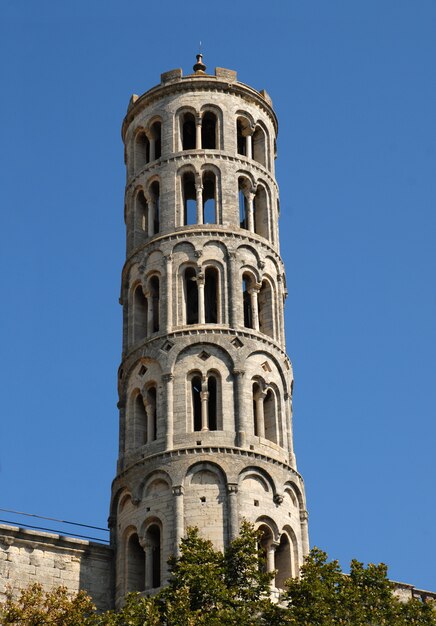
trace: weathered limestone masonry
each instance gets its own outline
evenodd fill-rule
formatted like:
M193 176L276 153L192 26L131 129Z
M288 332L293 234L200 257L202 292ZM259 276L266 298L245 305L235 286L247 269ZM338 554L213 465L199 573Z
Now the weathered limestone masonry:
M73 538L68 538L53 534L30 530L26 530L12 526L0 525L0 601L4 600L6 587L10 586L16 591L36 582L41 583L47 590L61 585L66 586L72 593L81 589L86 589L100 610L110 609L113 604L113 578L112 574L113 552L109 546Z
M176 552L187 527L194 525L220 549L236 536L243 517L262 529L267 569L277 571L274 584L279 589L288 576L296 574L309 547L304 485L296 467L292 433L292 367L285 351L284 310L286 279L278 242L279 193L274 174L277 122L269 96L237 81L236 72L216 67L215 75L207 75L200 54L192 75L183 77L181 69L163 73L160 84L139 97L133 95L122 128L127 170L125 201L127 256L122 275L121 303L124 311L122 362L119 371L120 443L117 475L113 484L110 524L116 555L116 604L131 590L153 590L165 584L167 557Z

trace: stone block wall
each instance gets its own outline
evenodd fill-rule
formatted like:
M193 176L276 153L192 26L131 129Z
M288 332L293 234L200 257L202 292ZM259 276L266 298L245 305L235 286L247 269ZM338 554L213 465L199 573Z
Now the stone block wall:
M0 525L0 601L5 600L5 591L9 585L16 592L35 582L41 583L46 590L62 585L72 592L83 589L88 592L99 610L105 610L113 607L113 552L110 546L94 542L31 530L27 530L10 525Z

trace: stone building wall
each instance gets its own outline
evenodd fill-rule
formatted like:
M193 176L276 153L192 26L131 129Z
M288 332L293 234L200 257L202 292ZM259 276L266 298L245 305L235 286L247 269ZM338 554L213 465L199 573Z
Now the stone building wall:
M113 552L110 546L84 540L5 525L0 525L0 601L5 600L5 591L9 585L16 592L34 583L41 583L46 590L62 585L72 592L82 589L88 592L99 610L106 610L113 606Z

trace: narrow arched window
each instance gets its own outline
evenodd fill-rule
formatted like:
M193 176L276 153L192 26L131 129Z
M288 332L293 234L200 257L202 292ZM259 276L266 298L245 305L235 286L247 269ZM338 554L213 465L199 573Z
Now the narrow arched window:
M127 542L126 556L127 592L139 591L140 592L145 589L145 554L139 542L138 536L135 532L129 538Z
M161 158L161 122L157 121L152 124L150 128L150 134L152 138L152 142L150 147L153 149L150 151L155 153L150 155L150 161Z
M291 545L288 536L284 533L280 537L280 542L275 551L275 567L276 571L275 582L275 586L280 589L285 589L285 581L292 576Z
M261 532L261 537L259 542L260 560L259 566L260 570L266 572L270 571L270 565L268 557L268 553L272 544L274 540L274 536L272 531L270 527L263 523L259 528Z
M260 436L260 432L259 419L257 398L260 391L259 384L255 382L252 386L252 392L253 414L253 427L255 436Z
M248 204L247 198L245 192L245 188L246 184L244 178L240 177L238 180L238 191L239 209L239 213L240 227L246 229L248 228L247 212Z
M153 232L150 232L150 236L151 235L158 233L160 229L160 186L158 181L154 181L150 187L150 191L152 198L153 212L152 216Z
M196 148L196 124L194 115L191 113L184 113L182 120L182 150L191 150Z
M217 119L215 114L209 111L207 111L202 118L202 126L201 130L202 140L202 149L216 149L217 145L216 135L217 127Z
M216 175L212 172L205 172L203 175L203 223L206 224L217 223L216 200Z
M149 281L149 296L151 299L151 309L152 315L151 332L158 332L160 325L160 293L159 278L156 276L152 276Z
M139 392L134 399L133 412L133 433L134 447L136 448L141 446L147 443L147 416L144 404L144 400L142 395Z
M147 300L143 293L141 285L138 285L134 291L133 300L133 343L135 343L146 338L147 334L148 308Z
M141 169L149 162L150 146L149 140L144 131L137 133L135 140L134 149L134 161L135 171L139 171Z
M253 159L266 167L267 163L266 154L266 138L265 133L260 126L256 126L255 132L253 133L252 142Z
M278 443L277 432L276 407L276 399L273 391L269 389L264 400L263 406L264 410L265 434L265 438L275 443Z
M251 285L251 280L248 275L244 274L242 283L243 297L244 326L248 328L253 328L252 308L251 303L251 296L249 292Z
M259 314L259 331L274 338L274 319L273 296L270 284L266 279L262 283L258 296Z
M208 426L209 430L217 430L217 380L215 376L208 376L207 384L208 394Z
M198 324L198 293L197 278L195 269L189 266L185 271L184 275L185 291L185 300L186 322L188 324Z
M195 177L193 172L185 172L182 177L182 189L183 211L183 225L189 225L196 224L197 220L197 211L196 194Z
M147 547L146 550L146 560L150 559L150 563L146 562L148 583L151 588L157 588L161 586L161 532L159 526L156 524L152 524L147 530L145 538Z
M246 138L243 134L243 125L242 121L238 119L237 122L237 153L246 156Z
M208 267L205 272L205 284L204 288L205 308L205 323L218 323L218 270L212 267Z
M134 245L137 245L142 242L144 238L148 237L148 205L146 200L145 195L141 188L136 195L135 200L135 206L134 229L135 230Z
M259 185L256 192L253 202L254 218L254 229L256 233L268 239L269 239L269 230L268 207L267 194L265 188L261 185Z
M192 405L193 427L193 431L201 431L202 427L202 416L201 399L202 381L200 376L197 375L192 378L191 383L191 399Z

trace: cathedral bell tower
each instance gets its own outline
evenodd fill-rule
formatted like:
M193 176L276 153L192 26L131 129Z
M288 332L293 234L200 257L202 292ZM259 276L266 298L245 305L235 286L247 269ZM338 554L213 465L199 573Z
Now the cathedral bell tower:
M296 575L309 546L303 481L296 468L292 431L292 366L286 353L284 328L285 272L279 249L279 195L274 173L277 121L269 95L237 81L236 72L218 67L211 76L198 54L193 74L183 76L179 69L162 74L160 83L139 97L132 96L122 128L127 174L125 197L126 259L122 274L121 302L124 316L122 361L119 371L120 436L117 475L113 483L110 524L116 555L116 598L118 605L129 590L150 591L166 584L168 555L175 554L188 526L195 526L220 549L236 536L243 517L262 529L267 570L276 570L275 587L280 588L287 577Z

